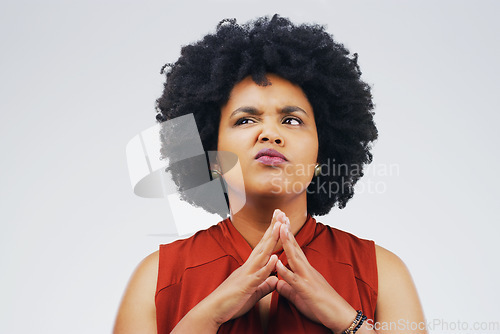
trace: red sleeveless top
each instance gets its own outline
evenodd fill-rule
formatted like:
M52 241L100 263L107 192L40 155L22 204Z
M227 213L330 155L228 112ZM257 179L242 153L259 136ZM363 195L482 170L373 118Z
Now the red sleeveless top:
M191 309L220 285L232 272L243 264L253 250L228 218L218 224L200 232L189 238L159 246L159 269L155 299L158 334L169 333L184 316ZM306 222L295 237L310 263L354 309L361 310L370 319L374 319L377 296L378 281L374 242L358 238L351 234L316 222L314 218L308 216ZM285 298L273 290L268 323L267 332L272 333L332 333L329 329L306 318ZM219 329L218 333L263 333L257 303L251 310L242 316L225 323ZM281 249L276 253L283 263L287 266L286 253Z

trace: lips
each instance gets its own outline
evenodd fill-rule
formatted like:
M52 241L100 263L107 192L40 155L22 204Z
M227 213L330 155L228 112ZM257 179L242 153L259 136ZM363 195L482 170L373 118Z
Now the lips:
M263 149L259 151L255 157L256 160L266 165L275 165L283 163L289 160L282 154L275 150L271 149Z

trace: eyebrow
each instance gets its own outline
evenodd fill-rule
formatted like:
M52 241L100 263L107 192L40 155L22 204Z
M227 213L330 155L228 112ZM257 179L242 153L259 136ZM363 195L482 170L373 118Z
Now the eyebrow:
M230 118L234 116L239 113L244 113L254 115L260 115L264 113L260 111L254 107L248 106L244 106L238 108L231 113ZM309 117L308 113L304 110L301 108L297 106L284 106L280 111L281 114L290 114L294 112L300 112L304 113L307 117Z

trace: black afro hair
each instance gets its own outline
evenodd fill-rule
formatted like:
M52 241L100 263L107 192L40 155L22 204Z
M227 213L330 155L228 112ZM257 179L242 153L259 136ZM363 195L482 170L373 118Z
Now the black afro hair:
M328 172L313 178L307 192L307 211L313 215L325 215L337 204L339 208L344 208L354 193L353 187L363 174L363 166L372 162L371 143L377 139L378 133L373 118L373 103L369 85L362 81L356 54L352 55L342 44L336 42L323 26L312 24L295 25L286 18L275 15L271 18L262 17L241 25L233 19L225 19L219 23L215 32L207 35L197 42L182 48L180 58L173 64L168 64L161 70L167 74L163 94L157 101L157 121L161 122L192 113L195 119L204 149L208 151L216 151L221 108L228 100L232 87L249 75L259 85L267 85L266 73L273 73L301 87L313 107L317 127L319 144L318 162L324 166L328 165ZM173 178L179 187L190 176L180 171L173 171ZM168 144L162 143L162 157L168 157L169 151ZM185 198L193 204L201 206L213 214L213 209Z

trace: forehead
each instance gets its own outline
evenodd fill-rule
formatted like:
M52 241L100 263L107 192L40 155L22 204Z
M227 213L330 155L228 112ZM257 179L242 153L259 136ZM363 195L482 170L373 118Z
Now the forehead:
M270 84L266 86L261 86L255 83L251 77L247 77L235 85L232 90L228 101L222 109L235 109L243 105L252 106L262 110L273 106L277 107L291 105L296 105L307 111L312 112L312 108L303 90L298 86L285 79L273 74L267 74L266 76Z

